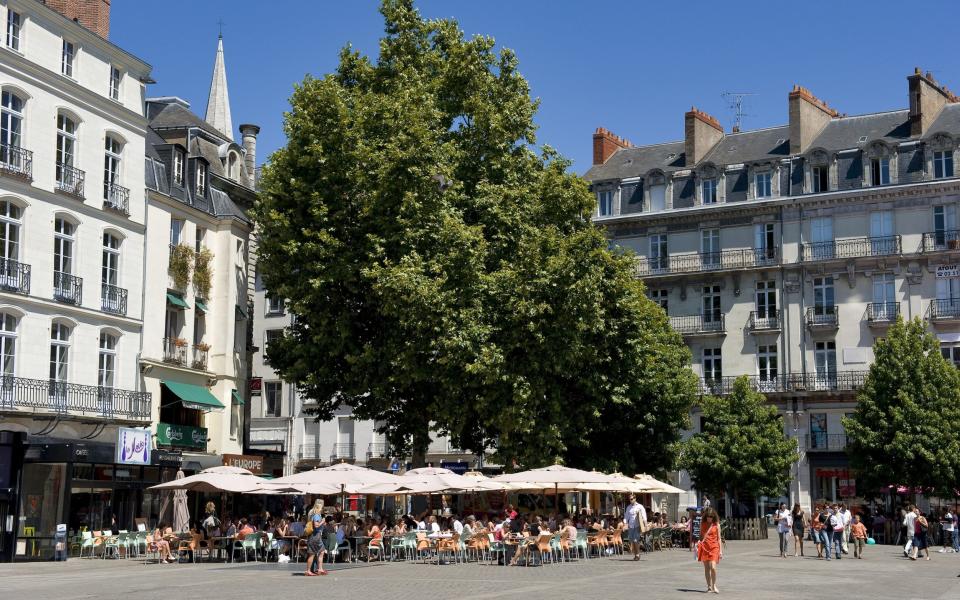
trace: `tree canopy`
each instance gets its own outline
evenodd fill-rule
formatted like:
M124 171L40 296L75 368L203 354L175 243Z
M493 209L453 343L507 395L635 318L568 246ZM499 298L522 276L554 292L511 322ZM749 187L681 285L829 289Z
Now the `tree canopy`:
M952 498L960 475L960 376L956 367L941 355L938 341L919 318L906 323L899 317L884 337L874 344L875 360L858 395L857 407L851 418L844 418L843 423L848 439L847 451L857 475L858 493L864 495L877 494L891 484L930 489Z
M349 404L358 418L375 419L398 452L426 447L428 430L449 434L455 446L476 451L494 447L504 465L540 466L561 458L571 463L596 464L600 452L622 468L656 471L672 466L674 445L696 388L688 350L632 274L632 258L610 250L603 234L589 220L595 200L586 183L549 147L536 150L534 118L537 106L510 50L497 51L490 37L466 38L454 20L424 20L408 0L388 0L381 5L387 28L376 61L345 47L337 71L322 78L308 77L295 88L284 125L288 145L273 154L264 173L257 207L259 272L269 293L287 298L296 323L266 350L272 366L315 404L317 418L329 418L340 403Z
M795 440L785 437L782 421L775 407L767 402L763 394L751 389L747 376L736 378L730 395L720 397L705 396L701 401L702 417L702 429L683 443L681 464L689 473L696 488L713 496L726 492L738 497L743 493L756 497L760 495L781 496L789 484L791 466L798 458Z

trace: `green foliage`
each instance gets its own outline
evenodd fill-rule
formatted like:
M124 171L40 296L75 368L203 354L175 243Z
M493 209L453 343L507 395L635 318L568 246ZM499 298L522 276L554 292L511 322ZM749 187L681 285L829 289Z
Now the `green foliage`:
M858 395L857 407L852 418L843 419L852 466L856 469L858 488L874 494L891 484L935 489L940 494L952 496L960 474L960 379L957 368L941 356L938 342L918 317L906 324L899 317L882 340L878 340L874 347L875 360Z
M589 221L594 200L584 180L567 172L569 164L548 148L536 154L533 118L537 106L510 50L495 52L492 38L465 38L454 20L423 20L408 0L391 0L382 5L387 27L376 63L346 48L336 72L321 79L308 78L295 89L284 125L288 145L275 153L265 171L255 215L258 221L260 270L268 290L287 299L297 321L269 350L271 365L316 403L317 418L328 418L341 402L349 403L358 417L379 420L393 445L423 450L430 429L451 435L454 445L476 451L495 446L502 464L542 465L561 459L580 465L612 458L623 468L655 471L671 465L672 449L696 388L686 348L631 274L631 257L609 252L606 239Z
M767 402L763 394L752 389L747 378L743 376L735 381L731 394L724 397L704 397L701 402L703 418L703 430L684 442L680 463L690 474L696 489L714 496L726 491L740 494L780 496L789 485L791 465L798 459L795 440L785 436L782 422L775 407Z
M193 277L193 283L195 294L199 297L205 299L209 299L211 290L213 271L212 266L213 254L211 250L203 246L200 251L196 254Z
M170 247L169 268L173 278L174 285L177 289L184 290L190 282L190 277L194 262L194 251L188 244L181 244Z

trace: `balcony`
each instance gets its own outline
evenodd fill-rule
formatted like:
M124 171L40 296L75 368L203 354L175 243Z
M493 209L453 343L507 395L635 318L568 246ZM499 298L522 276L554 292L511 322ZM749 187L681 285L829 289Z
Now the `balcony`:
M126 289L111 285L106 284L102 284L101 305L101 309L105 312L122 315L126 315L127 311L127 299L128 293Z
M900 302L880 302L868 303L864 319L872 326L886 326L894 322L900 314Z
M676 316L670 316L669 321L672 328L679 333L686 336L705 335L720 335L725 334L725 322L724 315L718 312L708 312L703 314Z
M16 411L20 409L30 409L35 412L43 412L60 415L142 422L149 423L151 419L151 395L147 392L141 392L47 380L28 379L6 375L0 377L0 411Z
M182 366L186 366L187 341L181 338L163 338L163 362Z
M0 259L0 291L4 291L28 295L30 291L31 267L29 265L6 259Z
M82 278L66 273L58 271L54 272L53 295L54 299L61 302L78 305L82 304Z
M209 346L205 344L197 344L192 347L191 352L191 368L199 370L207 370L208 362Z
M833 305L827 306L815 306L806 308L806 320L808 328L812 330L817 330L838 329L838 311L837 307Z
M381 459L389 457L390 449L389 443L381 442L369 443L367 454L367 459Z
M844 371L842 372L828 372L823 374L809 373L774 374L765 376L753 375L747 377L751 389L764 393L834 392L850 392L858 390L863 384L869 371ZM732 392L736 376L715 378L700 378L700 394L721 395L726 395Z
M58 162L56 165L56 190L63 193L74 196L79 199L84 199L84 194L85 172L74 167L63 163Z
M883 237L861 237L815 243L801 244L801 262L811 262L840 259L881 256L900 255L902 246L900 235Z
M4 144L0 146L0 173L27 181L28 182L32 181L32 167L33 153L18 146L13 146Z
M781 327L780 322L780 310L767 310L765 311L751 311L748 320L748 330L752 333L774 332L779 331Z
M806 442L806 450L809 452L841 452L846 450L848 443L847 434L829 434L825 432L815 432L807 435Z
M941 231L928 232L924 233L922 239L921 251L924 253L946 251L960 251L960 230L939 230Z
M298 458L299 460L308 461L317 461L321 460L321 448L319 444L304 444L299 447Z
M639 277L704 272L772 266L778 264L779 256L779 248L755 248L753 249L739 249L716 252L676 255L652 258L646 258L638 259L635 265L635 275Z
M104 187L104 208L121 214L125 216L129 216L129 189L111 182L105 182Z
M937 299L931 300L927 313L927 318L932 321L955 321L960 320L960 298L949 298L947 299Z
M338 443L333 445L333 450L331 456L331 462L346 461L350 461L355 460L355 443Z

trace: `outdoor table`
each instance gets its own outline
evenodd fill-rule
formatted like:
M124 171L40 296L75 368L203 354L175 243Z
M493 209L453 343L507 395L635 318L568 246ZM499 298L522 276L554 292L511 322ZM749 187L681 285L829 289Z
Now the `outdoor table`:
M212 549L214 549L218 551L223 550L227 551L231 549L233 542L236 538L236 536L212 536L208 538L214 545ZM227 557L228 561L232 562L232 552L228 552Z
M296 535L286 535L284 536L280 536L280 539L286 541L290 544L290 552L291 556L296 556L295 562L298 562L297 544L298 544L300 537Z
M371 536L360 535L356 535L351 537L351 539L355 540L355 551L353 555L353 562L358 562L360 551L359 553L361 543L365 540L372 540Z

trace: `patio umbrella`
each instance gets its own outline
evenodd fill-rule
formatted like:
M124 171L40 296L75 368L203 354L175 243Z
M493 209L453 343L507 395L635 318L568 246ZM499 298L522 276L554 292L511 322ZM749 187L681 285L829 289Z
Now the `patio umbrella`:
M531 489L529 482L508 482L496 481L489 477L478 471L467 471L463 476L479 481L485 486L497 486L486 489L475 490L478 491L518 491L526 489Z
M255 493L259 490L272 489L266 485L266 481L247 470L234 467L213 467L188 477L183 477L182 471L178 473L179 477L172 481L153 486L148 489L213 492Z
M373 470L346 463L340 463L275 479L270 483L269 488L285 488L294 489L302 493L327 495L340 492L342 504L346 493L370 493L359 491L364 488L376 484L397 484L401 479L393 474Z
M173 495L173 522L172 527L175 532L184 532L189 530L189 510L187 504L187 497L185 489L177 489ZM181 481L185 479L183 471L179 469L174 481Z
M617 481L612 476L596 471L586 471L558 465L496 476L492 480L503 483L521 483L528 487L521 488L532 491L540 490L544 491L552 487L555 492L556 509L559 508L559 492L564 492L590 490L585 485L594 484L616 485Z
M650 492L653 486L644 481L629 477L620 473L615 473L610 475L612 481L604 483L591 483L583 484L580 489L586 491L617 492L622 493L643 493Z
M641 491L649 493L665 493L678 494L685 493L685 491L667 483L658 480L646 474L638 474L633 478L640 483L647 488Z
M500 491L507 488L507 484L487 479L482 480L475 477L468 477L455 473L449 469L432 467L410 469L399 478L406 480L412 480L423 484L427 487L433 489L435 493L458 491L470 492L475 491Z

